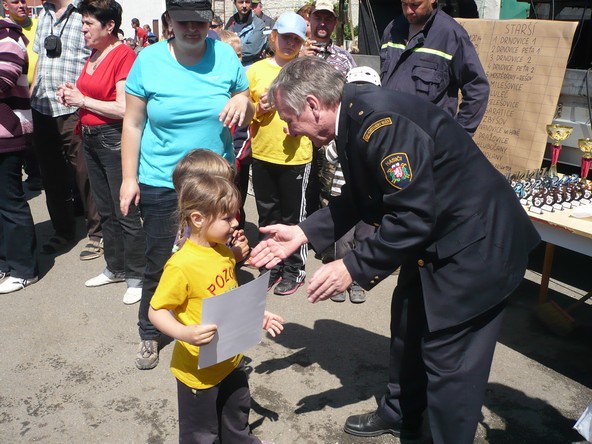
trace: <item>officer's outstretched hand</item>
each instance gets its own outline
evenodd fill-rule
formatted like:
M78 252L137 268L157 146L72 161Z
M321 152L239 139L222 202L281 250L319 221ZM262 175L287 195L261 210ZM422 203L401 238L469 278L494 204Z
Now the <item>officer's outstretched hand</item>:
M308 239L300 227L277 224L259 228L260 232L268 235L251 251L250 262L255 267L265 267L270 269L289 256L299 248L303 244L308 243Z
M324 265L315 272L307 287L308 301L314 303L327 299L344 291L351 286L353 280L342 260L336 260Z

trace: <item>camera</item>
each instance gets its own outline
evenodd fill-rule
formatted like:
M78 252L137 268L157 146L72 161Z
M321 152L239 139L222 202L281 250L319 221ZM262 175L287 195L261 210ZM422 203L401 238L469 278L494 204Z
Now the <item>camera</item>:
M45 38L44 43L44 47L46 50L47 56L51 58L60 57L62 49L62 44L59 36L51 34Z
M330 54L327 48L327 43L322 43L318 42L320 43L315 43L315 47L316 45L319 49L317 51L317 56L324 59L328 58L328 57Z

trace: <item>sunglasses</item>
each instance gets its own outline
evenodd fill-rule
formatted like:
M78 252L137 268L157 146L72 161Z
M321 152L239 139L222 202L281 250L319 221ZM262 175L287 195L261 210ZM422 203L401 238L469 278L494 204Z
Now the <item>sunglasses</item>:
M210 24L210 28L215 29L221 26L221 25L216 24L212 23Z

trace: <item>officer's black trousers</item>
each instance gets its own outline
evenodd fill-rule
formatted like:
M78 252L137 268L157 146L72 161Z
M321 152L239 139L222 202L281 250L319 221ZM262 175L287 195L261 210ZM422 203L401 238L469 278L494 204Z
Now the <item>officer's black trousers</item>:
M494 351L503 315L504 302L462 325L435 332L428 332L421 284L416 263L407 263L402 266L397 286L394 291L391 309L391 339L388 388L379 405L377 412L383 420L393 423L403 422L407 426L413 428L421 423L423 412L427 409L432 437L435 444L471 444L479 421Z

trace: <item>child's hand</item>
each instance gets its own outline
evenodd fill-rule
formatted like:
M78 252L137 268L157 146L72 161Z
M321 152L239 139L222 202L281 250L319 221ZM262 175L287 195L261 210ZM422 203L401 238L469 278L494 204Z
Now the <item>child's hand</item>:
M284 327L283 328L284 319L280 316L270 312L266 311L264 312L263 329L265 330L273 337L282 332Z
M267 88L264 93L260 95L259 102L257 108L257 115L261 115L269 112L274 110L275 108L270 102L267 92Z
M231 249L234 255L237 262L241 262L249 256L250 248L248 242L243 229L239 230L236 230L233 234L231 242Z
M184 326L184 332L182 340L190 344L198 346L204 345L210 343L214 337L217 330L217 326L212 324L210 325L201 325L196 324L192 325Z

